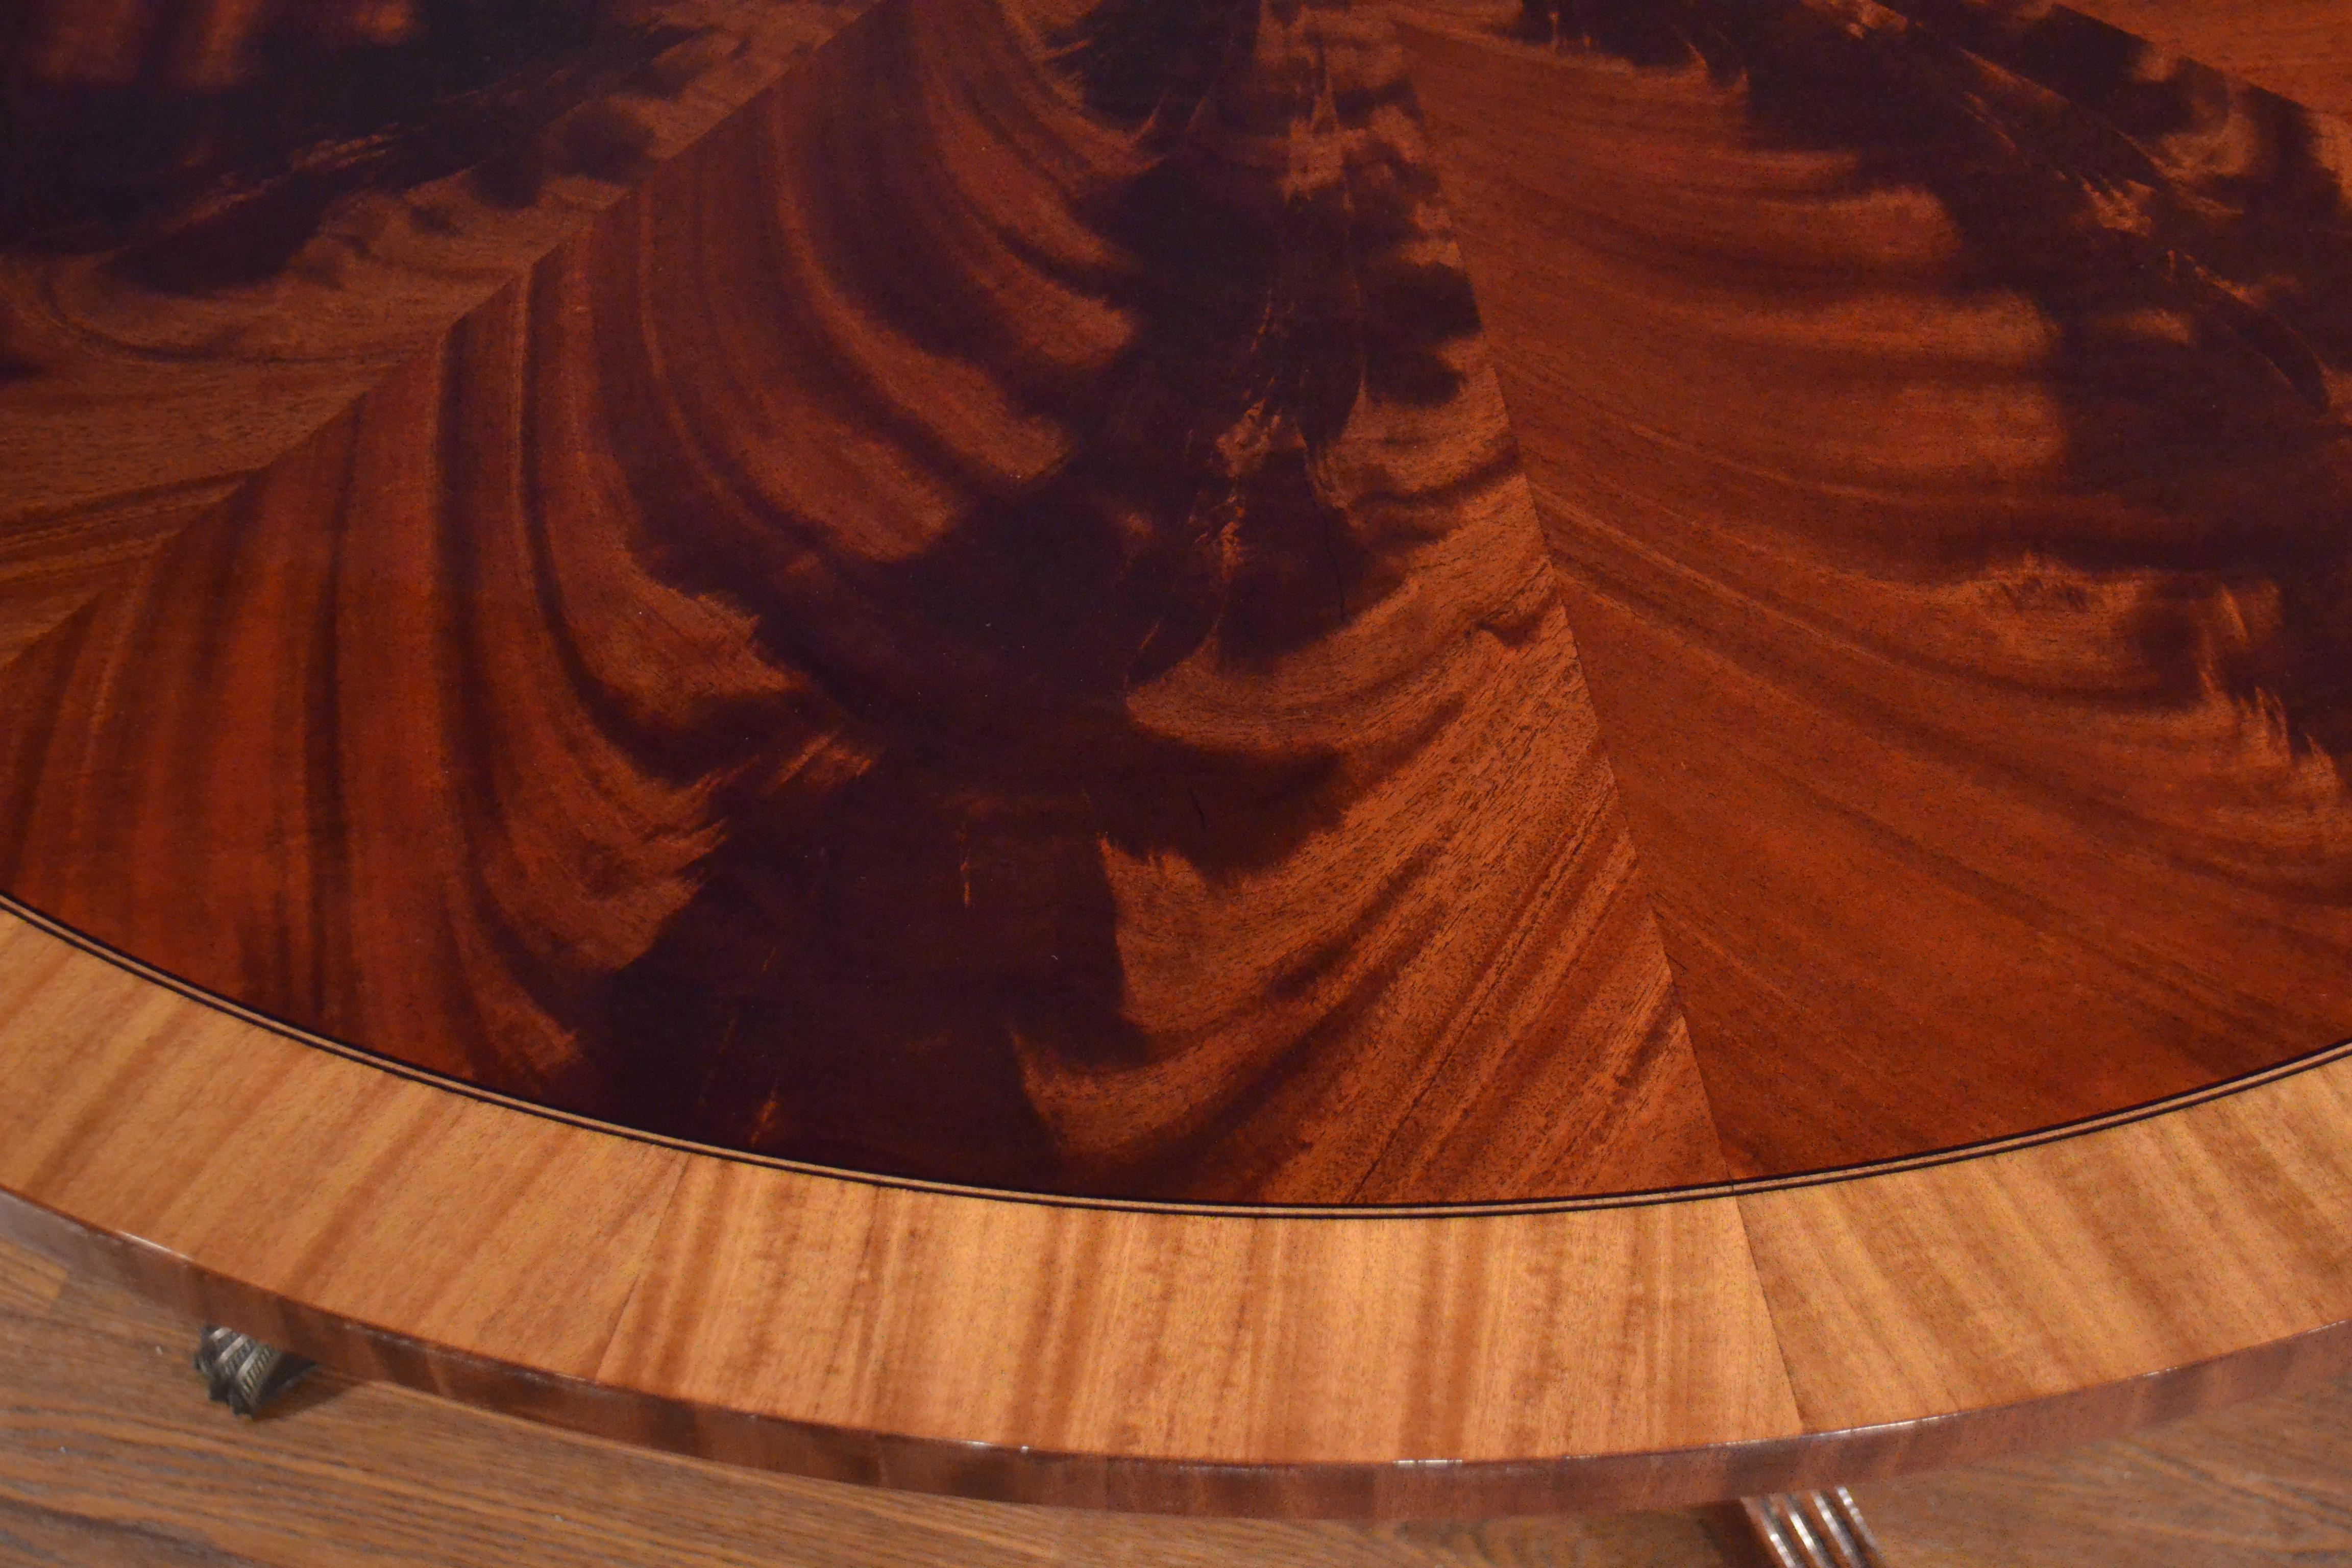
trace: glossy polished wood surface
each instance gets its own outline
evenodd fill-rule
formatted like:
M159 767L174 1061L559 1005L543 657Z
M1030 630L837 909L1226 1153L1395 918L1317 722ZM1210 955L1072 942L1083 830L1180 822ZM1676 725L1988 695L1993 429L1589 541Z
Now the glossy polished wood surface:
M2287 1058L2343 1037L2352 1000L2351 644L2346 642L2352 447L2339 402L2352 369L2352 254L2341 126L2059 7L1694 4L1582 8L1591 48L1497 37L1516 9L1469 5L1407 36L1460 231L1731 1168L1742 1174L1853 1163L2071 1120Z
M229 1422L187 1373L185 1325L170 1313L0 1243L0 1559L47 1568L370 1568L425 1554L440 1568L1756 1568L1693 1512L1405 1523L1138 1518L878 1491L647 1453L320 1372L260 1423ZM2264 1400L2139 1437L1866 1486L1859 1498L1891 1561L1943 1568L2057 1568L2122 1560L2150 1568L2306 1568L2352 1552L2352 1390L2341 1380L2297 1397Z
M346 1370L677 1451L901 1489L1143 1510L1303 1516L1455 1516L1678 1503L1851 1479L2116 1431L2332 1373L2352 1358L2350 1057L2147 1119L1961 1161L1783 1188L1487 1214L1181 1211L1007 1199L827 1176L646 1142L445 1089L234 1016L16 921L0 951L26 1001L0 1027L0 1225L11 1239Z
M864 10L189 12L184 23L38 11L16 39L12 231L26 310L11 311L14 567L0 688L0 887L93 939L270 1016L559 1110L801 1163L1010 1190L1223 1203L1441 1204L1651 1190L1918 1154L2183 1094L2352 1035L2339 551L2342 194L2320 121L2076 15L1968 4L1408 8L1412 80L1379 9L884 3ZM747 58L790 67L746 97ZM277 394L289 344L310 384Z
M2072 7L2164 48L2230 72L2309 108L2339 117L2352 115L2352 41L2332 0L2240 0L2236 3L2208 3L2204 0L2080 0Z
M0 1226L163 1298L337 1364L661 1446L871 1482L1065 1502L1214 1512L1428 1514L1675 1501L1805 1486L2126 1426L2329 1371L2352 1349L2346 868L2342 127L2066 10L1948 0L1365 6L898 0L839 6L702 5L25 8L9 20L0 577Z
M1246 27L1243 12L1133 54L1118 6L1072 22L976 5L879 5L257 476L30 644L6 672L7 890L98 939L273 1016L540 1102L698 1140L853 1168L1015 1188L1197 1200L1438 1202L1684 1184L1723 1173L1571 648L1382 23L1334 12Z

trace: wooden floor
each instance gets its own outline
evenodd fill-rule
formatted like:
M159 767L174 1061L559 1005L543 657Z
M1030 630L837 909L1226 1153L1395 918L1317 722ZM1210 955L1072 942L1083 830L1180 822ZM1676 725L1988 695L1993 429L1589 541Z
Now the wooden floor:
M1696 1513L1369 1527L1141 1519L898 1496L670 1458L493 1416L402 1390L317 1376L268 1420L245 1426L208 1404L187 1363L193 1329L115 1290L68 1277L43 1260L0 1247L0 1564L55 1568L307 1568L782 1565L797 1568L1714 1568L1737 1563ZM2352 1382L2210 1415L2145 1437L1869 1487L1860 1495L1899 1568L2032 1568L2128 1563L2135 1568L2227 1568L2352 1563Z

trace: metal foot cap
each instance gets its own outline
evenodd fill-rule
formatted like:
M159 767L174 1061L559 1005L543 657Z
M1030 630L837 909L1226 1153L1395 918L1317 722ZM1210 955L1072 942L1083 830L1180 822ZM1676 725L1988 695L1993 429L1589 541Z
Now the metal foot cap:
M1741 1507L1766 1559L1774 1568L1887 1568L1886 1562L1852 1495L1843 1486L1823 1490L1772 1495L1742 1500Z
M193 1365L206 1382L211 1401L226 1404L236 1415L250 1419L313 1369L315 1363L229 1329L208 1325L200 1332Z

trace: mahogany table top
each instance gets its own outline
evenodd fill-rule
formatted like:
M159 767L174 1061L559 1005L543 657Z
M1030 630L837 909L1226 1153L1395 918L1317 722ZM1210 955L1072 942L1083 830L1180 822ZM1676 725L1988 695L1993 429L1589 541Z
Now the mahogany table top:
M1700 1497L2108 1429L2334 1366L2352 1346L2352 68L2267 69L2261 5L2210 6L2187 38L2011 0L570 0L34 3L0 37L0 1227L347 1364L672 1446L902 1484L1136 1507L1423 1513ZM2110 0L2116 23L2158 29L2155 0Z

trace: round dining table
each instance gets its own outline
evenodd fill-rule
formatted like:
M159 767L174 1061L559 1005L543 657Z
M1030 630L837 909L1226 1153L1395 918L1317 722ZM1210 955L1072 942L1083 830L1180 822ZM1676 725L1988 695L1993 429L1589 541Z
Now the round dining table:
M2294 1L2210 5L2186 47L2148 0L31 0L0 25L0 1235L182 1309L247 1405L308 1362L677 1452L893 1488L1134 1511L1378 1518L1673 1506L1740 1498L1782 1563L1874 1561L1843 1483L2125 1431L2352 1365L2352 135L2317 76L2212 57ZM2305 5L2298 26L2352 66L2352 26Z

